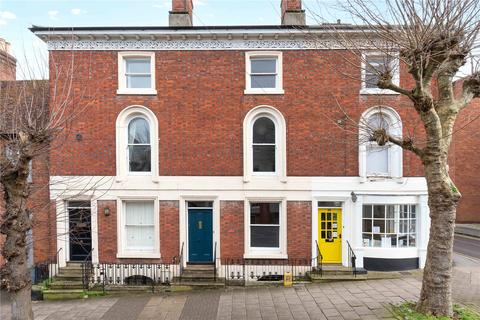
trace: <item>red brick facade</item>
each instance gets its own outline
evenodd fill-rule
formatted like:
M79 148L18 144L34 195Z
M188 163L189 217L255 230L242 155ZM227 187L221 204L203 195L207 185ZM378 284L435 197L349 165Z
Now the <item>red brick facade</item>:
M292 201L287 201L287 236L288 246L287 244L289 258L298 259L311 259L311 241L312 225L311 221L312 217L312 202Z
M220 212L221 216L220 221L220 233L221 253L222 257L235 259L242 258L244 253L244 201L220 201Z

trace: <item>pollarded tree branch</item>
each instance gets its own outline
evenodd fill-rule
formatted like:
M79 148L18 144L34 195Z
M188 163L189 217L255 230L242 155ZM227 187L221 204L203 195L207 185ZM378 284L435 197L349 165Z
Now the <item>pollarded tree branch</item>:
M463 80L462 93L462 94L459 101L460 107L460 109L463 108L468 105L469 102L474 98L480 97L480 72L476 72L471 75L467 77Z
M389 142L401 147L402 148L413 152L422 158L424 154L424 150L416 146L411 138L398 138L391 135L387 133L387 132L384 128L380 128L373 131L370 136L370 141L374 141L380 146L384 146Z

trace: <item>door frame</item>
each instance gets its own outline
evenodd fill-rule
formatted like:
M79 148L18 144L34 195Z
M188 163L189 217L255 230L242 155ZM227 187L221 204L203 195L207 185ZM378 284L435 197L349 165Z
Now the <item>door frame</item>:
M212 207L212 252L215 257L214 247L215 249L215 241L217 244L217 259L221 257L220 232L220 208L218 196L214 195L199 196L195 195L191 196L187 195L181 195L179 202L179 214L180 228L179 232L180 236L179 243L179 250L181 250L182 244L184 242L183 261L185 267L189 259L188 230L188 210L187 201L209 201L213 202ZM215 261L218 267L219 263Z
M337 208L341 208L342 212L342 229L341 250L342 248L341 257L342 255L341 263L344 267L348 265L348 256L346 253L346 240L348 240L352 243L350 234L354 226L347 221L351 221L350 216L351 210L347 210L351 208L351 195L348 196L317 196L312 199L312 243L311 245L312 249L312 258L317 257L316 248L316 243L319 239L318 238L318 209L323 207L319 207L318 204L319 201L336 201L342 203L341 207L335 207ZM312 259L312 265L315 263Z

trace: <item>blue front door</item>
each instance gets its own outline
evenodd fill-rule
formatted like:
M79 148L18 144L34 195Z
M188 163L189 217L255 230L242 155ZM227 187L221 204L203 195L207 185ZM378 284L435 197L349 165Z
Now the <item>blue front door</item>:
M196 209L190 208L188 211L188 219L189 231L188 235L189 251L189 262L213 262L213 239L212 216L212 209Z

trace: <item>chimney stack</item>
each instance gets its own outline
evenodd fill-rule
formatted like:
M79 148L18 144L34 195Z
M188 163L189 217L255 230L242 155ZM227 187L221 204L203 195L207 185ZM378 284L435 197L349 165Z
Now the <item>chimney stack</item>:
M281 19L282 25L302 26L306 25L305 10L302 10L302 5L301 0L281 0L281 9L282 17Z
M169 12L169 27L179 27L192 26L193 24L192 20L193 6L193 0L172 0L172 11Z

